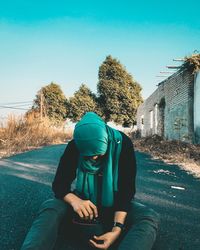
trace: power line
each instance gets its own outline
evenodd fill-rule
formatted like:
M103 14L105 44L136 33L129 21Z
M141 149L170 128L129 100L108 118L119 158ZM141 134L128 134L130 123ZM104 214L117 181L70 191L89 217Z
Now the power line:
M3 109L5 108L10 109L24 110L28 111L26 110L30 110L28 109L20 108L16 107L6 106L1 106L0 104L0 108Z
M25 110L30 110L28 109L32 107L29 106L33 105L33 102L31 101L24 101L22 102L10 102L2 104L1 102L0 107L0 109L10 109ZM22 107L27 107L25 108L20 108Z
M33 103L33 101L26 101L22 102L12 102L4 103L0 103L0 105L9 105L22 104L29 103Z
M33 104L29 103L31 104L24 104L15 105L13 106L12 104L12 107L20 107L27 106L31 106ZM8 105L4 105L2 106L6 106Z

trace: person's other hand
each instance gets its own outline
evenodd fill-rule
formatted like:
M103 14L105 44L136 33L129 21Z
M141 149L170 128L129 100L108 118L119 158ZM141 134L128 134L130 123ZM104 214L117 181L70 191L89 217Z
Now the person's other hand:
M99 249L105 249L105 250L109 248L119 236L120 234L120 232L116 231L114 232L108 232L102 235L98 236L94 236L94 239L90 239L89 241L90 245ZM104 243L98 243L98 241L102 241Z
M90 200L83 200L77 197L77 199L73 200L73 202L71 204L75 212L82 218L88 220L88 219L92 220L95 216L95 218L98 217L98 213L97 208Z

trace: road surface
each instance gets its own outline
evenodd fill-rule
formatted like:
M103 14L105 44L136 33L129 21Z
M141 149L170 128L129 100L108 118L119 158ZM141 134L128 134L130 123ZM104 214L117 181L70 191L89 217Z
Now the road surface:
M161 223L159 232L153 250L200 250L200 180L188 174L175 165L168 165L158 160L154 160L147 154L136 152L136 156L138 165L137 180L137 189L136 200L137 200L155 209L161 216ZM66 144L46 147L20 154L4 159L0 159L0 199L0 214L1 218L0 223L0 233L1 237L0 250L19 250L27 232L31 225L41 203L47 199L53 196L51 189L51 184L60 158L66 146Z

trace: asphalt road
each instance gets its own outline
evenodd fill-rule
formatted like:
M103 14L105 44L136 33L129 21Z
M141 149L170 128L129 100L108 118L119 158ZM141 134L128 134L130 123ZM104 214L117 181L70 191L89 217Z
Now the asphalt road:
M138 166L137 181L137 189L136 200L153 208L161 215L161 220L160 229L153 250L200 250L200 180L193 177L175 165L168 165L160 161L151 159L149 155L137 152L136 154ZM51 185L58 163L60 157L66 145L57 145L47 147L10 157L10 158L0 160L0 235L0 250L18 250L21 246L26 234L32 223L40 205L44 201L53 196L51 189Z

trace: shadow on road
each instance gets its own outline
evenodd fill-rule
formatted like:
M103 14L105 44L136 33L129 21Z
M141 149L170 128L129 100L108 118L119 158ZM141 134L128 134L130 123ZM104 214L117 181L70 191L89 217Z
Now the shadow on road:
M160 249L173 250L189 249L194 250L200 249L200 240L199 236L200 228L200 195L198 190L200 190L200 181L179 168L177 165L169 165L159 160L153 160L149 155L137 152L138 171L137 178L137 192L136 199L145 204L155 209L161 216L161 222L158 237L153 249L156 250Z

